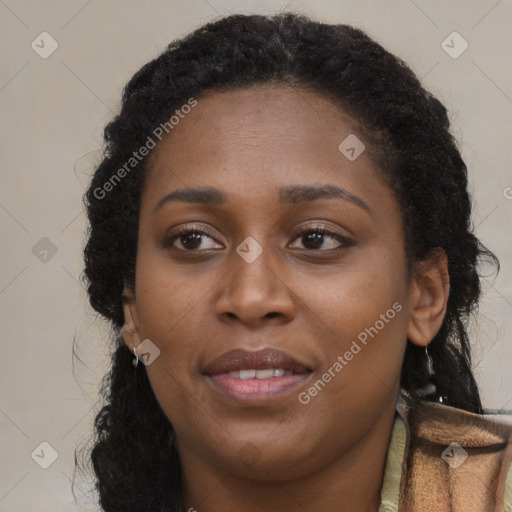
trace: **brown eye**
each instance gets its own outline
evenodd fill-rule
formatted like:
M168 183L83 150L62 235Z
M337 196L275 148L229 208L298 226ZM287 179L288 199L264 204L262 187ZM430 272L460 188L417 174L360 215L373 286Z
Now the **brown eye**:
M204 247L204 243L205 239L215 240L207 231L200 227L192 228L187 227L180 229L179 233L173 235L164 241L164 247L168 248L171 247L180 250L193 252L199 249L204 250L209 250L215 247ZM179 240L181 247L177 247L174 243Z
M324 250L337 250L352 245L352 242L337 233L333 232L321 227L316 228L310 228L299 233L299 236L305 249L308 250L317 250L324 247ZM329 239L340 243L334 247L332 242L328 243ZM330 247L325 248L326 242Z

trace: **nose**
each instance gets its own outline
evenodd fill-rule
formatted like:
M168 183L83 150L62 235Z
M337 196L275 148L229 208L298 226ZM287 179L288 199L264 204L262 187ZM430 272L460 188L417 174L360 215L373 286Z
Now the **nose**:
M219 297L216 303L216 314L221 321L230 323L235 322L241 322L250 327L258 327L266 324L279 325L291 321L295 315L295 309L292 290L286 280L283 270L283 266L278 263L276 258L272 258L271 249L267 247L255 260L249 263L235 251L228 264L230 269L219 285Z

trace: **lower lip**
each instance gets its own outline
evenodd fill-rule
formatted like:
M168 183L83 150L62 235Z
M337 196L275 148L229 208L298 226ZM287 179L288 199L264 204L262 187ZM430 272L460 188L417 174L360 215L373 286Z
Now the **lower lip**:
M212 383L213 387L224 396L229 398L239 404L256 406L269 404L289 395L303 384L311 374L311 371L303 374L297 374L267 379L249 379L245 380L234 378L226 374L221 374L208 376L208 380Z

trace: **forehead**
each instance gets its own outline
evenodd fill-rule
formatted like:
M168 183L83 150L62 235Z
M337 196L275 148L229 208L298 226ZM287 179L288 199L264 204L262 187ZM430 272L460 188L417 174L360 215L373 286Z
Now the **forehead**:
M274 201L278 199L278 189L288 184L322 184L337 183L345 188L371 191L382 184L380 174L371 157L372 149L363 136L360 124L328 99L318 93L281 85L261 85L230 91L208 91L197 98L197 105L187 113L162 141L151 156L146 186L146 195L155 196L174 189L195 186L211 186L227 190L247 199L272 195ZM355 154L346 152L347 147L361 153L356 159L346 158Z

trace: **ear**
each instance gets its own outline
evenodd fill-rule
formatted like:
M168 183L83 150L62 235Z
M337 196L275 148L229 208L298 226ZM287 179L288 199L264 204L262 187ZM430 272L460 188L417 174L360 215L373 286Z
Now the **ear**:
M126 286L125 285L122 296L124 316L124 324L121 330L122 337L126 345L133 354L133 348L138 346L141 342L141 338L139 330L139 322L136 309L135 294L133 290Z
M430 343L441 327L445 316L450 288L448 269L448 259L443 249L437 248L429 253L427 258L417 263L414 268L410 296L410 317L408 331L408 339L417 346L425 346Z

